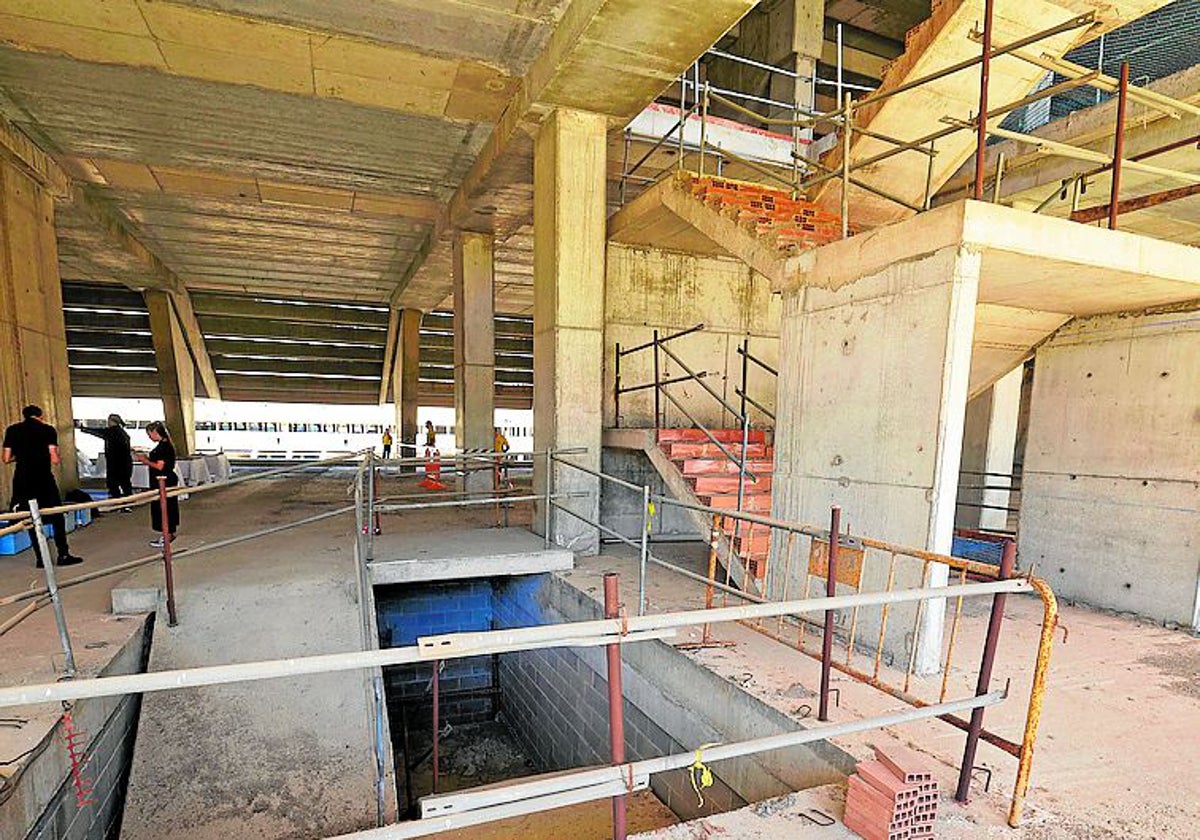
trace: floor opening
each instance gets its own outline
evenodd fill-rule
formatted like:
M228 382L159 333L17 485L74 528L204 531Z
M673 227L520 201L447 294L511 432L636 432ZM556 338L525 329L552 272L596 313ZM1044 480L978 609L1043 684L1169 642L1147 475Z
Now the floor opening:
M533 775L609 763L607 684L603 648L554 648L452 660L442 663L438 674L439 794ZM688 752L701 744L742 737L747 725L759 733L794 728L788 720L775 717L755 699L708 672L668 645L654 642L630 646L623 653L626 748L629 761ZM411 646L421 636L539 625L597 617L598 607L589 596L555 575L535 575L378 586L375 591L381 647ZM740 808L747 804L840 777L842 768L819 749L801 748L762 758L738 759L713 766L713 786L697 791L687 769L654 775L649 790L636 793L629 801L629 832L649 831L686 820ZM424 663L386 668L384 674L399 807L403 817L416 818L419 799L432 793L433 665ZM610 807L606 800L470 829L472 838L513 836L515 822L523 835L555 837L569 824L572 838L605 838L611 835ZM692 712L678 687L702 685L711 682L709 711L701 716Z

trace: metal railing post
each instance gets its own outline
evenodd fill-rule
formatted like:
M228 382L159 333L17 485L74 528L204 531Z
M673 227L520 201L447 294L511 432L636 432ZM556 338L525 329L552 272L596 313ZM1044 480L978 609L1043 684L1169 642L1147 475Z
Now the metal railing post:
M973 199L983 201L984 191L984 164L987 140L988 90L990 78L990 63L992 55L992 42L994 7L994 0L985 0L984 22L983 24L979 104L977 115L978 120L975 156L975 167Z
M548 549L552 542L551 528L552 524L551 510L552 506L553 464L553 449L547 448L546 455L545 494L544 503L544 544Z
M1129 65L1126 60L1121 66L1119 85L1112 170L1112 178L1108 222L1109 229L1118 229L1119 199L1124 151L1124 140L1129 79Z
M367 488L366 499L367 503L365 529L365 556L368 561L374 560L374 538L376 527L375 499L376 493L376 468L374 451L368 452Z
M623 695L621 665L621 646L619 641L606 646L611 761L615 767L625 763L625 743L623 713ZM619 575L610 572L604 575L604 616L612 620L620 617ZM624 793L612 797L613 840L625 840L627 835L626 810L627 801Z
M439 742L440 720L440 660L434 660L432 664L433 671L432 676L432 752L431 758L432 768L432 792L437 794L439 786L440 764Z
M629 154L631 146L631 130L627 127L624 132L623 154L622 165L622 175L620 183L620 205L623 206L626 202L628 177L629 175L628 165Z
M653 332L653 366L654 398L655 428L659 429L663 428L661 409L660 384L660 359L659 332L656 328Z
M647 484L643 489L642 512L642 524L639 566L639 588L638 615L644 615L646 606L646 576L648 556L648 542L651 525L650 512L650 488Z
M172 536L170 532L168 509L169 505L167 494L167 478L163 476L158 476L161 536L163 543L163 556L168 626L173 627L177 625L177 619L173 576L172 553Z
M844 97L842 151L842 192L841 199L842 231L842 239L849 238L849 192L851 181L851 126L853 117L852 104L852 94L846 93Z
M994 594L978 676L976 695L986 694L989 688L1004 614L1006 594ZM982 708L972 710L955 797L956 801L966 802L969 797L971 774L975 761L976 752L983 724ZM1013 539L1005 543L999 569L998 580L1010 579L1015 568L1016 554L1016 544Z
M705 165L706 129L707 118L709 103L709 83L705 81L700 103L700 115L701 119L700 128L699 156L698 171L699 176L703 178L705 174Z
M615 346L614 379L614 428L620 428L621 422L620 401L622 384L621 379L621 346L619 342Z
M828 721L828 708L834 631L835 611L825 609L822 649L818 721ZM833 505L831 512L826 575L826 593L828 597L836 597L836 574L839 546L841 508Z
M65 659L65 677L72 678L76 672L76 664L66 621L65 614L58 590L53 559L50 554L38 503L34 498L28 502L33 528L33 537L36 541L41 555L48 593L54 611L56 624Z
M743 349L741 367L741 399L740 408L742 416L745 417L747 413L747 404L749 351L748 347L749 341L747 337L742 344Z

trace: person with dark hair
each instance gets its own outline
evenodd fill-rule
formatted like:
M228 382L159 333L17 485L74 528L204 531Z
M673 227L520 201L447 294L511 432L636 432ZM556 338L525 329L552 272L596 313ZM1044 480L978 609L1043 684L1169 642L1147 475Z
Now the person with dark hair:
M40 509L60 506L63 502L51 467L60 463L57 432L53 426L44 422L42 409L34 404L23 408L23 422L11 425L5 431L0 459L5 464L16 464L12 487L11 510L29 510L29 501L36 501ZM51 526L58 554L57 565L64 566L81 563L82 559L70 553L66 535L66 523L63 513L45 516L45 522ZM44 559L41 554L39 541L35 536L32 541L38 569L43 566Z
M110 414L107 419L107 426L103 429L80 427L81 431L102 439L105 445L106 482L109 498L119 498L133 495L132 482L133 461L130 440L122 418L116 414Z
M136 459L148 467L150 489L157 489L159 477L165 477L168 489L177 486L179 480L175 471L176 454L165 424L159 421L152 421L146 428L148 437L156 444L148 455L136 454ZM180 517L177 497L171 496L167 498L168 532L170 541L174 541L178 530ZM163 527L161 506L157 501L150 504L152 529L160 536L151 542L152 546L161 548L165 545L162 535Z

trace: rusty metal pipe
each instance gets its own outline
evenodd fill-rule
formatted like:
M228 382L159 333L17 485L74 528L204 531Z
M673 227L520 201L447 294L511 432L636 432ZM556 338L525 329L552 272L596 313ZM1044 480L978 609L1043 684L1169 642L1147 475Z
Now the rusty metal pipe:
M1044 614L1024 731L1019 756L1018 770L1011 802L1008 822L1011 827L1018 827L1020 823L1026 794L1028 789L1036 739L1038 731L1052 650L1054 633L1058 624L1058 604L1053 591L1043 580L1031 576L1028 580L1043 600Z
M980 88L978 110L977 142L975 156L974 187L973 199L982 201L984 193L984 167L987 138L988 90L990 78L990 63L992 55L992 42L994 7L994 0L985 0L984 20L982 38L982 52L980 62Z
M621 647L619 642L606 645L611 760L615 767L625 764L625 741L623 715L623 697L621 663ZM619 576L612 572L604 574L604 618L614 619L620 616ZM612 797L613 840L627 840L627 796L622 794Z
M439 785L440 765L439 742L440 720L440 660L434 660L432 664L433 671L432 676L432 790L436 795Z
M710 549L707 574L707 582L705 592L705 609L710 610L713 606L715 592L714 588L718 550L723 524L723 517L716 515L713 520L710 543ZM708 622L703 625L702 644L708 644L711 640L711 626Z
M1129 65L1126 61L1121 64L1114 144L1110 200L1108 218L1108 226L1112 231L1117 229L1120 209L1119 200L1123 164L1125 125L1129 83Z
M820 691L818 721L828 721L828 706L829 698L835 611L829 608L824 613L824 632L822 644ZM834 505L831 509L829 546L828 547L826 577L826 593L828 597L836 597L836 576L840 531L841 508Z
M979 671L976 695L983 695L988 693L1003 620L1006 596L1003 592L994 595ZM971 715L955 798L958 802L965 802L969 799L971 772L974 765L980 732L983 724L982 709L973 709ZM1000 565L999 576L1002 581L1011 577L1015 568L1016 554L1016 541L1009 540L1005 543Z
M160 523L163 543L162 560L163 558L168 620L168 624L171 628L177 625L177 617L173 574L172 551L172 535L170 529L168 512L167 479L164 475L157 478L159 489Z
M871 687L917 708L923 708L933 704L912 694L890 685L850 665L834 661L832 667ZM987 730L981 730L980 739L1016 758L1021 758L1022 745ZM743 625L748 627L779 643L795 648L794 644L781 634L777 634L765 627L761 627L742 621ZM940 715L939 719L965 732L969 729L969 722L952 714ZM820 657L818 653L796 649L801 653L819 662Z

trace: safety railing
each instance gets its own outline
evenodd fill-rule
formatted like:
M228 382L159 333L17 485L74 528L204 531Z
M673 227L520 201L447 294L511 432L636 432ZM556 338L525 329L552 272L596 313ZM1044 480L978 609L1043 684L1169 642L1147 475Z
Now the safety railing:
M951 587L853 595L628 617L621 608L617 575L605 576L604 619L419 638L416 645L311 656L0 688L0 708L44 702L69 703L84 699L359 670L374 670L393 665L427 663L436 679L441 661L466 657L563 647L606 647L611 766L576 769L557 774L421 798L421 819L387 826L387 837L417 837L598 799L612 799L614 838L625 838L627 795L648 786L650 775L688 767L697 759L694 751L631 761L625 759L621 649L624 645L669 638L676 630L713 621L757 620L853 606L923 602L944 597L982 597L1029 591L1030 582L1020 579L965 584ZM1007 691L987 691L925 707L738 742L702 746L707 761L717 761L816 742L821 740L970 711L973 715L1006 699ZM378 836L379 829L340 835L341 840Z
M1039 213L1057 201L1071 200L1070 219L1084 223L1106 220L1110 230L1118 227L1118 215L1182 199L1200 192L1200 175L1145 163L1146 159L1198 142L1198 135L1126 158L1124 151L1127 104L1132 101L1176 119L1200 116L1199 106L1130 84L1128 62L1124 63L1118 79L1032 49L1043 40L1095 24L1095 12L1085 13L1003 45L993 39L994 0L985 0L983 27L970 35L980 46L980 54L892 87L864 91L840 80L836 83L838 108L824 112L714 86L702 77L699 62L679 77L679 119L634 164L629 164L630 138L627 134L620 184L621 204L626 201L629 184L652 185L673 169L694 171L704 178L713 169L718 177L734 162L769 184L791 191L793 199L832 179L841 182L842 237L851 235L850 187L854 187L918 213L930 208L933 197L933 169L939 141L963 131L975 132L974 177L968 195L976 200L986 200L986 148L988 136L1028 143L1044 153L1094 165L1060 182L1033 211ZM995 121L1023 107L1087 86L1117 95L1112 153L1105 153L994 126ZM870 117L885 100L979 66L980 72L979 94L973 114L943 116L944 127L913 139L891 137L869 127ZM792 131L791 162L740 155L710 140L709 125L714 104L752 125ZM988 101L991 60L1003 57L1056 73L1063 80L996 107ZM917 204L853 175L858 171L872 172L886 159L903 154L923 154L927 159L924 198ZM1190 185L1127 199L1121 199L1122 172L1126 169L1149 173ZM832 167L805 151L800 132L822 126L838 134L839 158ZM1078 202L1090 178L1111 171L1110 196L1106 205L1081 209ZM671 141L677 146L675 165L652 175L638 175L658 150ZM851 147L856 133L890 147L851 161ZM999 202L1006 160L1000 153L991 179L992 202ZM716 55L795 78L795 72L718 51ZM747 103L765 105L783 112L784 117L771 117L747 107ZM698 122L698 138L687 142L685 136L692 121Z
M862 595L891 593L901 581L940 589L952 575L959 587L973 581L1024 580L1043 602L1043 623L1033 667L1032 684L1021 739L1013 740L984 728L981 715L965 720L949 712L937 718L968 733L956 795L961 801L967 798L978 740L983 740L1019 760L1009 815L1010 825L1019 825L1029 779L1058 608L1051 588L1030 572L1018 574L1015 568L1015 542L1007 541L999 567L856 535L841 527L841 509L832 509L830 528L788 522L757 514L707 507L651 492L650 488L575 464L569 458L555 456L553 462L600 478L603 492L622 491L641 495L645 506L638 539L566 508L560 509L639 553L638 615L645 615L647 566L654 565L701 584L705 606L715 617L706 625L700 646L716 643L710 632L723 608L715 603L718 592L726 605L730 597L754 604L786 603L798 592L808 600L815 580L821 582L829 599L840 590ZM898 617L893 604L883 603L870 623L857 606L826 613L820 623L806 617L778 615L775 622L745 622L747 627L822 662L818 719L827 719L830 696L829 675L833 669L919 709L943 703L949 692L963 623L963 601L955 598L948 636L936 631L939 623L926 619L926 613L940 614L921 603L907 616ZM701 574L656 556L648 538L652 512L674 507L708 516L711 525L707 573ZM729 531L729 522L770 529L774 545L767 562L763 595L753 591L744 575L741 583L731 579L732 556L721 536ZM992 608L978 671L977 691L986 693L998 643L1005 601L999 595ZM924 674L938 674L931 697L918 690L931 682ZM910 631L897 623L906 618ZM719 566L724 566L724 581L720 579Z
M344 465L362 459L360 452L317 461L307 461L279 468L243 474L221 481L192 486L167 487L165 479L161 479L157 489L122 497L41 508L35 501L29 502L29 510L0 513L0 523L11 523L0 528L0 536L29 531L42 557L45 584L0 597L0 608L25 602L24 607L0 624L0 635L7 633L45 606L53 607L65 664L64 677L73 676L75 659L61 598L62 590L157 563L163 564L168 623L173 627L177 622L173 566L174 561L263 537L351 512L354 506L345 506L292 522L177 551L173 549L169 533L168 500L202 494L252 481L270 479L299 472ZM160 505L163 525L163 546L161 551L59 581L45 535L53 517L71 515L81 511L100 512L117 508L129 508Z

